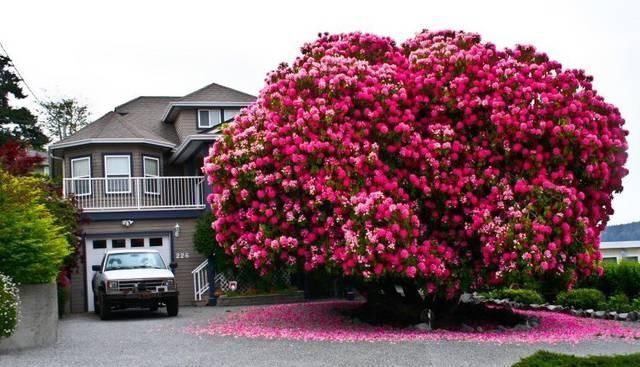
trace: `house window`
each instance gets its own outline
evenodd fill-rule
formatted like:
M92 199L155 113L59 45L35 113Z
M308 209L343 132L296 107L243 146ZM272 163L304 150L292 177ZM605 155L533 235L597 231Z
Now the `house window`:
M126 246L126 244L125 239L112 239L112 248L125 248Z
M144 247L144 239L142 238L135 238L131 239L131 247Z
M603 257L603 262L606 263L617 263L617 258L615 257Z
M71 159L71 170L72 184L70 188L71 192L77 196L91 195L91 164L90 157L79 158Z
M627 256L623 258L623 261L632 262L636 262L637 264L638 260L638 256Z
M131 193L131 185L130 180L131 174L130 155L106 155L105 160L106 194Z
M94 250L95 249L106 249L106 240L94 240L92 242Z
M159 188L160 163L158 158L144 156L143 160L144 178L144 190L145 194L153 194L157 195L160 193Z
M198 128L210 128L220 124L221 120L221 109L199 109L198 112Z
M150 238L149 240L151 248L152 247L160 247L163 245L163 241L162 238Z
M234 119L236 115L238 115L240 111L240 109L237 109L233 108L229 109L225 108L224 110L223 117L224 117L223 121L226 122L230 121Z

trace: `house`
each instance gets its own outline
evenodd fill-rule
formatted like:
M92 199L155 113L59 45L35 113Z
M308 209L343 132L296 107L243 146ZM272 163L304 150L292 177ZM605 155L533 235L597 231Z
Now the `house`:
M197 219L206 209L206 197L210 190L200 169L209 147L219 136L221 123L232 120L239 111L255 100L254 96L213 83L182 97L139 97L122 104L74 134L49 146L49 153L52 176L62 177L64 196L73 196L89 221L82 226L83 253L79 271L72 276L71 301L71 312L93 311L94 303L91 281L93 274L91 266L99 263L106 250L124 248L158 248L166 262L177 261L176 275L181 303L188 304L202 296L205 284L202 280L204 258L194 251L193 235Z
M600 249L604 262L619 262L623 260L636 262L640 261L640 222L633 222L631 223L607 226L601 235L601 240Z
M32 171L33 174L36 174L48 176L50 173L49 168L49 164L48 155L46 152L29 149L27 153L29 157L37 157L41 159L41 161L35 164Z

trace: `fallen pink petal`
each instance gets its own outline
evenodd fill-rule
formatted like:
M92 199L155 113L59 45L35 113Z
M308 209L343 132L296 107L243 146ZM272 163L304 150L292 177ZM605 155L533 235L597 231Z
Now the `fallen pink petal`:
M640 328L635 328L616 321L580 318L565 314L545 311L517 311L528 316L533 316L539 319L539 327L522 331L509 330L503 331L469 332L441 330L425 331L410 328L402 329L379 326L374 326L354 321L343 313L360 305L356 302L340 301L319 302L262 306L252 307L230 312L220 319L212 320L208 325L188 327L187 332L197 335L225 336L253 338L299 340L305 341L362 342L438 341L442 340L499 343L575 343L592 338L615 338L636 341L640 340Z

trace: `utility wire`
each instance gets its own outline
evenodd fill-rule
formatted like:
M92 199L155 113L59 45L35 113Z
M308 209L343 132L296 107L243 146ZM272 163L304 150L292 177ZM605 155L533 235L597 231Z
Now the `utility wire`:
M35 99L39 104L42 104L41 100L39 99L37 95L31 88L20 72L18 68L13 60L5 48L1 41L0 42L0 47L3 51L6 56L11 62L11 64L16 72L16 73L22 82L24 83L28 90Z

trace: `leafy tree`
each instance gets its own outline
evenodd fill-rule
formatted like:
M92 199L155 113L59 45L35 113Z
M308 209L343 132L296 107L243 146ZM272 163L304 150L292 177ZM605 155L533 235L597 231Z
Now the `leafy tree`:
M37 118L26 108L17 108L9 106L9 96L11 95L17 99L23 99L27 97L20 85L20 79L15 73L12 67L11 61L8 57L0 55L0 146L10 140L15 140L19 142L23 145L29 145L37 149L41 149L49 140L37 124Z
M41 106L43 110L44 120L44 127L48 130L50 134L58 140L62 140L88 124L88 110L86 106L81 104L76 100L71 98L65 98L58 101L51 101L42 103Z
M9 140L0 146L0 166L12 175L26 175L33 171L35 165L40 164L44 159L43 157L35 156L30 156L27 149L13 140Z
M24 284L46 283L55 279L64 261L71 252L63 227L56 225L56 219L49 211L43 202L43 194L39 186L40 182L38 178L32 177L14 177L0 169L0 235L0 272L11 277L14 281Z
M213 145L203 167L214 189L210 198L217 241L237 263L250 262L264 274L275 267L303 265L306 271L323 268L354 278L371 304L385 306L391 312L424 315L428 309L446 318L463 292L509 284L514 280L569 277L569 282L600 271L599 236L612 213L612 193L621 191L627 155L626 131L618 109L604 100L592 87L592 78L580 70L566 69L529 45L501 50L491 43L484 43L478 34L451 31L423 32L399 46L389 38L360 33L325 35L302 48L302 53L291 65L283 64L268 76L258 99L223 130L223 137Z

